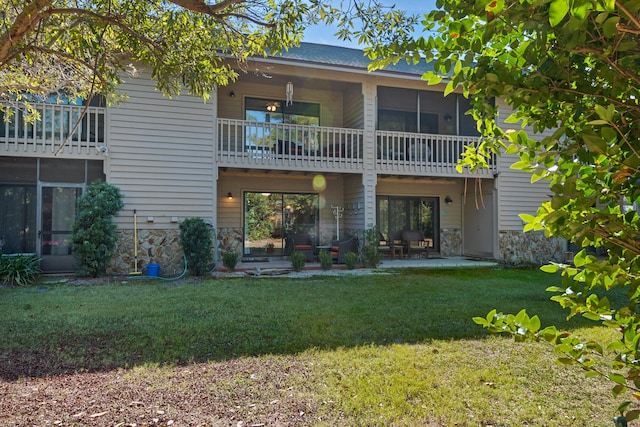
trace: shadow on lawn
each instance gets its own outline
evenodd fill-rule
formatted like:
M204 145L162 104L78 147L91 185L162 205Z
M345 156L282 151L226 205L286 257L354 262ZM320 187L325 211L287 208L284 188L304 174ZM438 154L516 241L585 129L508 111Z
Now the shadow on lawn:
M239 357L269 354L295 354L313 348L325 350L366 345L386 345L398 343L423 343L431 340L474 339L486 336L484 330L473 323L472 316L482 316L501 302L489 296L485 305L463 283L460 289L424 293L424 286L380 284L387 287L398 286L397 292L374 294L373 288L367 288L364 281L345 285L334 279L332 283L315 286L312 280L296 286L275 285L267 290L268 285L244 285L249 290L239 295L221 287L198 301L196 297L188 301L177 299L176 304L163 307L159 315L139 314L147 312L112 313L108 317L88 316L82 328L65 323L64 313L59 317L60 323L41 333L33 323L14 324L18 330L33 330L31 337L38 344L29 346L15 341L10 349L0 349L0 377L10 381L25 377L42 377L69 373L104 371L150 364L177 365L210 361L223 361ZM544 292L519 296L512 306L501 307L501 311L508 312L521 306L523 300L539 304L555 304L548 301L549 295ZM174 292L182 297L184 289L157 286L154 292ZM561 324L566 314L557 308L557 317L546 319L547 323ZM538 312L535 305L527 308L533 313ZM276 292L283 292L275 299L269 295ZM208 298L216 298L216 302L206 302ZM575 325L586 323L578 320Z

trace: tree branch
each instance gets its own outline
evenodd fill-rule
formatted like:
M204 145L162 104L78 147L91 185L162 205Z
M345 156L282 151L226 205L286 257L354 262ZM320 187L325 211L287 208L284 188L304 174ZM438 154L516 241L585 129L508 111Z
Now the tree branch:
M43 17L41 12L52 4L52 0L34 0L26 5L22 12L18 14L12 26L0 36L0 63L5 63L10 51L12 47L18 40L22 40L25 36L34 30Z
M631 11L626 8L622 1L616 0L615 3L617 8L620 9L635 26L636 28L640 29L640 21L635 17Z
M121 21L121 17L104 15L88 10L77 8L63 8L59 9L50 9L44 13L47 17L55 15L72 15L85 16L92 19L86 19L92 21L95 19L111 24L120 28L130 35L140 40L158 50L162 50L163 48L160 44L144 36L127 25Z

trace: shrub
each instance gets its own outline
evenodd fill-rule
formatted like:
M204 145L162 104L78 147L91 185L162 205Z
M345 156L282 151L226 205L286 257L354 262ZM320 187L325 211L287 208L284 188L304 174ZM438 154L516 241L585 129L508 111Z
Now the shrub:
M348 270L351 270L355 269L358 259L358 255L352 251L348 251L344 256L344 260Z
M0 278L4 285L12 285L25 286L34 283L37 278L41 273L40 263L40 259L34 255L23 255L1 256L0 252Z
M301 271L304 267L306 263L306 257L304 253L300 252L293 252L290 258L292 265L292 269L297 272Z
M333 260L331 252L323 250L318 253L318 257L320 262L320 266L322 270L329 270L332 268Z
M188 269L190 273L196 276L204 275L208 271L212 258L212 239L209 226L205 223L203 218L188 218L181 222L179 227L180 231L179 237L187 263Z
M362 250L363 264L364 262L365 267L374 268L378 267L381 262L382 258L382 254L377 249L379 241L379 234L376 228L372 227L365 231L365 244Z
M100 181L95 181L88 186L86 192L78 199L78 209L72 233L72 242L73 254L77 264L76 270L78 275L97 277L105 274L117 243L116 226L113 222L113 218L123 207L122 196L118 188L108 183Z
M234 251L228 251L223 253L222 257L223 265L232 272L234 272L237 264L238 262L238 253Z

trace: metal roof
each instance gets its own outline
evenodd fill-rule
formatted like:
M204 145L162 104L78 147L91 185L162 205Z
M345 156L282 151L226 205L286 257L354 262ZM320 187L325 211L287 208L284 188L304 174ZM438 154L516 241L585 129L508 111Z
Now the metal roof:
M337 46L303 42L299 47L293 47L286 51L271 58L278 59L293 60L297 62L301 61L312 64L327 65L364 70L365 72L372 61L365 56L364 50ZM418 64L408 64L405 60L400 60L397 64L387 66L382 70L386 72L407 74L419 76L426 72L434 70L432 64L422 61Z

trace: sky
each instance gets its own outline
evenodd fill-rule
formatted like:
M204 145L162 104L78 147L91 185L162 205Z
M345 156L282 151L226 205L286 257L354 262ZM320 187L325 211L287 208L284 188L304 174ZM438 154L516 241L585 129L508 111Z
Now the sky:
M304 41L308 42L356 48L363 48L354 42L347 42L339 40L334 36L336 28L323 25L321 26L315 26L310 28L305 31ZM403 10L409 13L422 15L427 12L435 9L436 0L382 0L382 3L389 6L395 5L396 9Z

